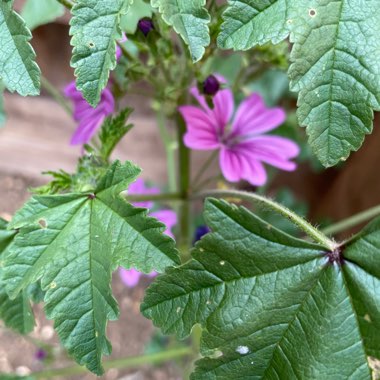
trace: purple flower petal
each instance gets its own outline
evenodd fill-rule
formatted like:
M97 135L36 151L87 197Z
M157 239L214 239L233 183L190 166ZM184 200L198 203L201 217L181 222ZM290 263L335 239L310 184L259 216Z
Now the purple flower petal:
M248 155L257 160L259 160L283 170L291 171L296 169L296 164L290 160L298 155L300 150L298 146L292 140L277 136L259 136L244 143L240 144L240 149L245 151Z
M102 124L104 120L104 116L103 116L97 120L92 119L90 118L89 120L85 120L80 123L72 136L70 143L72 145L83 145L88 143Z
M240 180L246 180L255 186L261 186L265 184L267 180L267 177L265 169L261 163L245 151L234 146L234 149L222 148L220 155L220 164L223 175L229 182L236 182Z
M278 107L274 108L266 108L263 99L257 94L253 94L241 103L237 111L233 122L232 131L233 136L255 135L270 131L279 126L285 121L286 115L283 109Z
M214 108L212 111L216 120L221 127L223 133L225 130L225 128L231 119L234 109L234 103L233 94L230 89L223 89L218 92L213 98Z
M177 224L177 216L175 212L171 210L161 210L159 211L153 212L149 215L153 217L154 217L166 225L166 229L165 232L166 234L174 239L174 236L171 229Z
M119 274L122 281L127 287L135 287L138 283L142 274L136 270L135 269L131 269L127 270L123 268L119 268Z
M223 134L226 126L230 120L232 116L234 108L234 103L232 91L229 89L224 89L219 91L213 98L214 108L212 109L209 107L205 99L204 94L203 96L195 86L189 91L192 95L198 102L209 117L213 124L216 128L217 133Z
M179 108L179 110L185 120L187 128L187 133L185 134L184 141L185 145L192 149L201 150L210 150L218 148L220 144L218 140L218 136L215 124L211 117L205 112L199 108L192 106L183 106Z
M75 82L71 82L64 90L65 95L70 98L74 106L74 112L73 116L75 120L79 122L79 124L72 138L71 143L73 145L85 144L89 142L102 124L105 118L114 112L115 104L113 96L111 92L108 88L104 89L101 95L101 100L96 108L91 107L83 97L81 93L75 88Z
M128 190L128 194L133 195L133 194L140 195L159 194L160 191L158 187L153 187L149 188L145 186L145 183L143 179L139 178L136 181L130 185ZM135 202L132 204L136 207L140 207L150 209L153 207L153 202L149 201L144 201L146 202Z

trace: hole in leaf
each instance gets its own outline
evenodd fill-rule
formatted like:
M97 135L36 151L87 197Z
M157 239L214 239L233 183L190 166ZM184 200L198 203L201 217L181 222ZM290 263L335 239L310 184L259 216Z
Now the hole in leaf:
M89 48L91 48L91 49L95 47L95 46L94 42L90 41L88 44Z
M315 17L317 15L317 11L314 9L310 9L309 12L309 16L311 17Z
M47 227L47 223L46 220L42 219L41 218L38 222L41 227L41 228L45 229Z

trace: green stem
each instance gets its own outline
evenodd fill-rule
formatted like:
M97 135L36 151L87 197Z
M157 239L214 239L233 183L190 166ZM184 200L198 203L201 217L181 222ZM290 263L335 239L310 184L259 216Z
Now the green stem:
M74 3L70 0L56 0L63 5L68 9L72 9L74 5Z
M148 364L158 364L167 361L192 355L193 351L191 347L183 347L157 353L127 358L105 361L103 364L105 370L112 369L126 369ZM38 372L32 373L33 378L40 379L47 379L58 376L65 376L66 379L69 376L78 375L89 371L83 366L76 365L76 366L54 369L49 369Z
M193 198L218 197L222 198L229 197L238 198L238 199L262 203L274 211L280 214L291 221L316 242L322 245L331 251L335 250L338 246L338 244L332 240L331 240L320 231L309 223L304 219L296 214L286 207L279 204L265 197L252 193L235 190L212 190L195 194Z
M180 248L183 253L183 259L186 261L190 256L190 251L191 241L190 237L191 223L191 206L189 201L190 177L191 168L190 151L184 144L183 139L186 132L186 126L182 118L179 114L177 117L178 138L179 154L179 187L182 200L179 211L179 241L178 243Z
M211 165L214 161L218 154L218 152L216 151L212 153L205 162L195 177L192 182L192 186L195 188L202 177L203 175Z
M333 235L339 233L356 226L373 218L380 215L380 205L371 208L352 216L332 225L322 229L322 232L327 235Z
M167 122L164 114L161 110L157 110L156 115L157 113L157 122L159 129L161 138L163 142L165 148L167 161L167 167L169 190L171 192L176 192L177 188L176 175L176 163L175 165L176 157L175 152L177 148L176 142L172 140L171 136L169 134L166 126Z
M48 79L43 76L41 76L41 84L44 89L52 96L54 100L64 108L67 113L68 113L71 117L73 112L71 107L66 98L62 95L60 91L55 88L48 80Z
M128 192L125 196L125 199L129 202L143 202L150 201L154 202L167 201L180 201L183 199L181 194L177 192L173 192L175 193L167 193L140 195L128 194Z

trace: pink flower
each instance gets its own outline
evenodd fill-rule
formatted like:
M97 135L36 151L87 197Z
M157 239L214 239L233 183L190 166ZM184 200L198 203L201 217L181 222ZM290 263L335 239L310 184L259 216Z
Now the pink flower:
M123 268L119 268L119 274L122 281L126 286L131 288L137 286L139 282L142 275L142 273L134 269L131 269L127 270ZM147 276L151 278L157 276L157 272L153 272L147 275Z
M104 89L101 95L101 100L96 108L91 107L76 88L74 80L65 88L64 93L72 102L74 106L74 112L73 117L79 124L71 139L71 145L82 145L88 143L92 138L103 123L106 117L113 113L115 109L115 105L114 98L111 92L108 88Z
M299 148L293 141L279 136L265 135L265 133L275 129L285 121L286 117L284 110L278 107L267 109L260 95L254 93L244 100L237 109L233 119L234 109L233 92L229 89L222 89L213 97L214 109L210 108L206 102L204 96L200 94L197 88L193 87L190 91L201 107L188 105L178 108L187 125L187 132L184 137L185 146L198 150L219 150L219 163L224 177L231 182L236 182L243 179L256 186L265 185L267 178L266 172L263 162L283 170L291 171L296 168L296 164L289 160L299 155ZM220 82L225 83L224 77L216 76Z
M173 238L172 228L176 225L177 221L177 216L175 212L171 210L161 210L150 213L150 216L154 217L166 225L165 233L169 236ZM143 274L134 269L127 270L123 268L119 268L119 274L122 281L127 287L133 287L137 285L142 275ZM129 187L128 194L158 194L160 190L156 187L148 188L142 179L138 179L136 182L132 183ZM136 202L132 204L137 207L149 208L149 209L153 207L153 202L145 201L147 202ZM146 276L150 277L154 277L158 274L156 272L152 272Z

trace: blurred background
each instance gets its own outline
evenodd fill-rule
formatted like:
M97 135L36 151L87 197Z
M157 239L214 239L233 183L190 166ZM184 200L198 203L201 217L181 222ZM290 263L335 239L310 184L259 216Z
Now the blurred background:
M27 98L5 93L4 104L7 116L5 124L0 130L0 216L7 219L29 198L28 188L43 184L48 180L40 173L44 171L62 169L73 172L82 149L68 145L76 124L71 117L43 90L41 97ZM380 182L379 178L380 140L379 118L376 116L373 134L367 137L361 149L338 167L323 170L313 158L306 145L301 156L298 169L293 173L282 172L277 175L266 192L281 202L305 215L315 224L324 224L340 220L380 203ZM47 366L63 366L71 363L60 348L51 323L43 318L40 306L35 309L38 323L30 338L21 338L2 327L0 331L0 372L14 372L25 374L43 369ZM144 279L137 288L130 289L123 286L116 273L113 288L121 309L120 320L109 324L109 336L113 346L112 357L116 358L150 352L171 344L170 340L159 335L152 325L139 314L139 305L149 279ZM122 101L135 109L131 120L137 126L125 138L115 152L115 157L123 160L130 159L143 168L143 178L165 187L166 174L165 153L156 126L154 115L146 98L133 95ZM68 21L70 17L66 14L52 23L34 29L32 44L37 54L37 60L44 76L58 89L62 90L73 78L73 72L70 66L71 51ZM144 379L181 379L182 362L155 367L144 367L127 371L111 370L102 378L135 380ZM289 94L286 76L281 70L275 70L255 82L251 89L262 93L268 102L274 99L295 106L295 97ZM203 154L194 154L194 169L204 160ZM226 62L219 69L228 73L234 64L232 60ZM298 139L305 141L304 130L297 128ZM94 379L94 375L80 375L71 379ZM22 9L23 0L15 0L16 9ZM296 124L291 114L289 124ZM345 233L342 237L352 234L353 230Z

